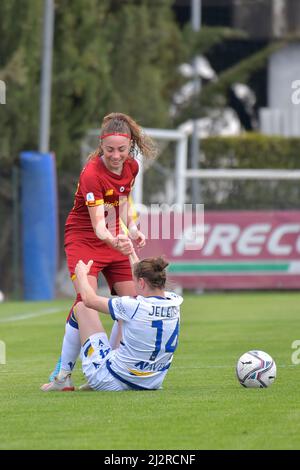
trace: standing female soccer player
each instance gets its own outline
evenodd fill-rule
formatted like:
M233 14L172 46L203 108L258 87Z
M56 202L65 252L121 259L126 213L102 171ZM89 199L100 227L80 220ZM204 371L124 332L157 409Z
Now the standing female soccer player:
M61 357L53 374L50 379L50 383L42 386L43 391L58 390L74 390L70 375L80 351L80 342L78 326L73 310L75 305L81 301L78 282L74 274L76 264L80 259L86 262L92 258L94 262L87 279L94 292L97 288L97 279L100 272L104 275L112 292L120 296L127 295L135 295L135 289L132 279L132 274L128 256L132 250L132 245L128 237L122 234L120 219L124 222L128 229L130 237L136 241L138 247L143 247L145 243L145 236L138 230L133 217L129 209L128 198L138 171L138 164L135 157L139 152L146 158L151 158L155 156L155 147L151 139L143 133L141 129L131 117L120 113L113 113L106 116L103 120L101 128L100 143L96 151L91 154L86 165L81 172L75 198L74 206L67 219L65 229L65 249L69 271L72 279L77 296L68 316L62 348ZM110 344L113 349L118 346L121 335L121 330L116 321L113 327L110 339ZM82 305L82 312L88 315L90 309ZM54 379L57 375L60 380L60 386Z
M78 322L82 347L82 367L89 386L96 391L109 390L113 391L132 390L151 390L160 388L173 360L173 354L176 349L178 340L180 315L180 305L184 299L174 293L164 291L166 279L166 268L168 263L161 257L145 259L133 265L135 290L138 294L136 298L125 296L110 299L96 295L88 280L88 274L93 262L89 261L88 266L81 261L77 264L76 271L78 286L84 303L80 302L76 306L75 314ZM123 324L123 340L119 348L112 350L100 319L97 310L111 315L113 319L122 320ZM86 312L85 304L89 307Z

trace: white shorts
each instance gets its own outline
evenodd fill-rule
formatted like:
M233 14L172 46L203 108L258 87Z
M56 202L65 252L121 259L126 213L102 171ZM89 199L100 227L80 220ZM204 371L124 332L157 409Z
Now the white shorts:
M92 389L99 391L118 391L127 390L130 388L121 382L113 376L111 375L106 366L106 361L115 354L115 350L111 349L106 333L96 333L88 338L88 339L84 344L81 349L82 369L88 383Z

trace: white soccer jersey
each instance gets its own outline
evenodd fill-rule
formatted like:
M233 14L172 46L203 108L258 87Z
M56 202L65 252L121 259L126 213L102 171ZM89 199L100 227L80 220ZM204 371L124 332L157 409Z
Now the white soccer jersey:
M178 340L180 316L180 305L183 301L182 297L170 292L165 292L165 297L147 297L139 296L135 298L126 296L110 299L109 304L110 314L114 320L123 320L122 332L123 340L119 348L108 360L106 364L110 373L123 382L136 389L156 389L160 387L171 364Z

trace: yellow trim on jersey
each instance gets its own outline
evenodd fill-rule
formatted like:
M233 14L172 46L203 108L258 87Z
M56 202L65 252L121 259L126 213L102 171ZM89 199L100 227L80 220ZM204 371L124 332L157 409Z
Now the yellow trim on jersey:
M154 374L154 372L145 372L139 371L128 369L131 374L137 376L150 376Z
M104 199L99 199L101 200L90 201L86 201L85 204L90 207L98 206L99 205L103 205L104 203Z
M74 281L76 278L76 274L74 274L71 276L71 280Z

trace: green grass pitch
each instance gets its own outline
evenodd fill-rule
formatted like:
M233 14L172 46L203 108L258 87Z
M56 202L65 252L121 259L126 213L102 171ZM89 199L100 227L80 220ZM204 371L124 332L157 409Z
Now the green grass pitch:
M109 450L144 449L148 450L247 449L300 449L300 365L292 364L291 356L294 351L291 346L294 340L300 339L300 293L250 293L236 294L186 295L182 310L182 318L178 349L162 390L147 392L93 392L41 393L38 386L45 382L59 355L66 314L70 306L70 300L59 300L49 303L9 302L0 304L0 340L6 343L6 364L0 366L0 449L102 449ZM277 364L277 380L269 389L243 389L235 377L235 363L242 353L255 348L264 350L273 356ZM74 376L76 386L84 382L79 361ZM104 324L109 328L112 322L106 317Z

